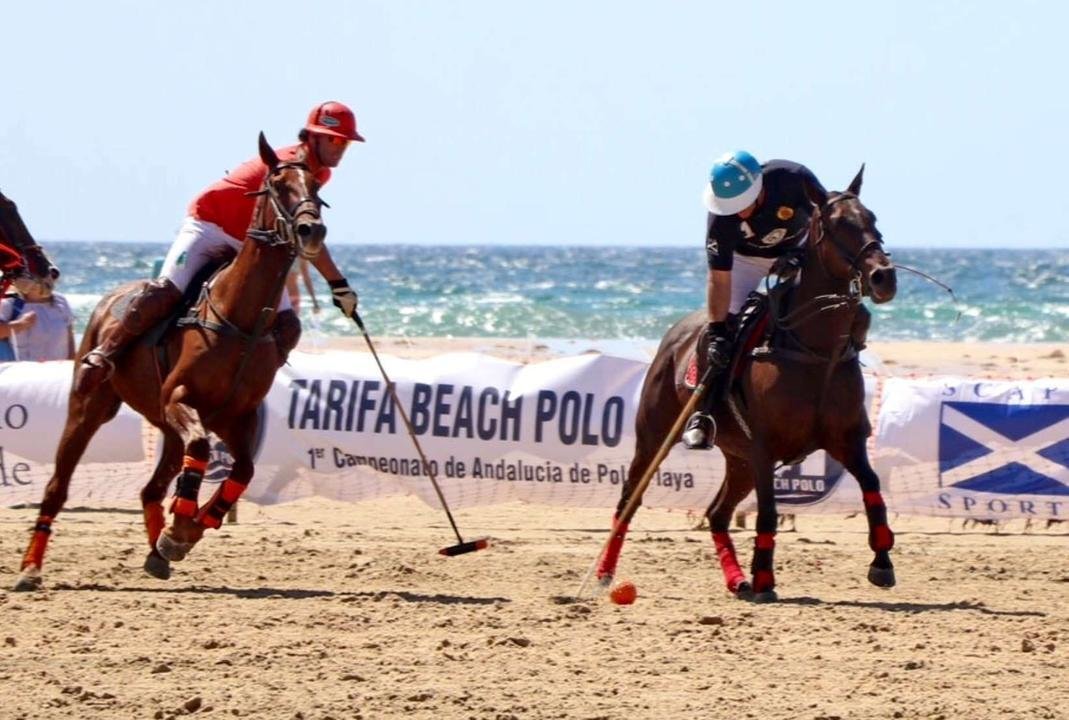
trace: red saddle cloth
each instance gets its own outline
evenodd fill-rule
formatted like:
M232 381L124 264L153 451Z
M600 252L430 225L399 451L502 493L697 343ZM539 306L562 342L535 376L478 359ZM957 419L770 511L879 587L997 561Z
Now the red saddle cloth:
M743 331L741 335L741 341L735 349L732 363L731 378L733 382L739 378L752 359L751 351L763 340L768 323L768 316L767 311L762 311ZM699 379L697 347L697 341L688 354L688 358L683 379L684 386L692 391L696 387Z

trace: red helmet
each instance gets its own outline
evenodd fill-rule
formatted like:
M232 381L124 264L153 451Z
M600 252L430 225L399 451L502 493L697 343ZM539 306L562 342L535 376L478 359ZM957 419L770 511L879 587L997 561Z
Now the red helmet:
M364 138L358 133L354 114L346 105L335 101L328 101L316 106L310 113L304 129L311 133L322 134L345 138L352 141L364 142Z

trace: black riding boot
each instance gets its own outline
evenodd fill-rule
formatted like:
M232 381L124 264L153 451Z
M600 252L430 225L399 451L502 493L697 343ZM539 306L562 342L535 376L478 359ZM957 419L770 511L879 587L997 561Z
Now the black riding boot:
M85 355L81 360L75 380L75 391L81 393L91 391L109 379L114 371L114 360L135 340L169 315L181 299L182 293L169 279L159 278L150 282L132 298L115 326L101 338L99 344Z
M730 338L734 331L730 326L734 322L732 317L728 322L710 323L701 338L704 343L699 347L710 346L704 369L699 362L699 370L703 370L712 364L712 371L705 384L705 391L698 404L699 409L689 419L682 436L683 443L689 449L709 450L714 446L716 438L716 424L713 414L718 399L723 393L722 382L733 352Z
M682 442L687 449L696 450L709 450L714 446L716 438L717 428L713 413L716 403L716 396L717 378L712 378L699 402L699 409L689 419L682 435Z

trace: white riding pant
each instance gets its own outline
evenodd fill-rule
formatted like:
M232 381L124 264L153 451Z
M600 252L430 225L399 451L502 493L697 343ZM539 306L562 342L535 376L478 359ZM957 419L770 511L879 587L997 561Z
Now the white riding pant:
M168 279L184 292L197 273L211 260L219 257L219 249L227 246L239 252L243 244L225 232L216 224L191 217L186 217L163 263L160 276ZM279 312L293 308L289 296L283 287L277 307Z
M748 256L743 256L735 252L731 272L731 294L729 312L733 314L739 311L749 294L756 289L764 290L764 280L777 259Z

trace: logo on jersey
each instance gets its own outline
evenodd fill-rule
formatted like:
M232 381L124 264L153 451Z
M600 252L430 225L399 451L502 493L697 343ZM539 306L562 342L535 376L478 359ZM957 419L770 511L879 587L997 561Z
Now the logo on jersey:
M790 220L795 214L794 209L788 206L780 206L776 212L776 216L779 220L784 221Z
M757 242L767 247L775 245L781 242L787 234L787 230L783 228L777 228L760 238Z
M942 487L954 487L972 491L1007 494L1069 495L1069 405L1020 405L996 403L945 402L941 406L939 429L939 480Z

